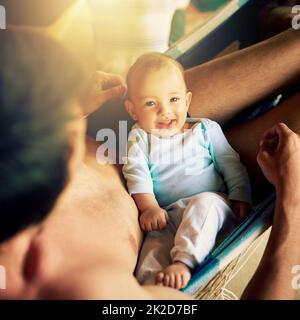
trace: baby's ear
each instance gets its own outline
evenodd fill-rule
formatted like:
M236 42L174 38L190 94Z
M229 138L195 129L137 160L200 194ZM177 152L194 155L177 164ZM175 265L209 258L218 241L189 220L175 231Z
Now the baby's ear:
M124 102L125 107L127 111L133 120L137 120L137 116L135 112L135 107L133 103L128 99L127 98Z
M192 92L188 91L190 92L187 92L186 97L186 103L187 107L189 107L192 99Z

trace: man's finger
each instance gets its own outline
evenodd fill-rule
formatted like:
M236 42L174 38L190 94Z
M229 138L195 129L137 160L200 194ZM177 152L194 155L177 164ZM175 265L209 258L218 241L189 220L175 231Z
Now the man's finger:
M288 134L289 133L293 133L293 132L286 124L281 122L282 123L278 123L277 128L277 129L282 131L283 132Z
M117 86L110 89L105 90L100 92L99 94L99 98L101 103L105 103L111 100L118 99L116 98L121 98L125 95L126 91L126 87L121 85L122 86Z
M283 147L284 148L289 137L295 133L287 126L287 125L283 123L279 123L276 127L276 131L278 135L278 144L276 150L276 151L280 151Z
M260 143L260 149L269 152L276 152L274 151L278 150L279 144L279 140L278 136L274 136L274 137L262 140Z
M260 148L266 150L270 152L274 152L279 150L281 148L283 141L292 131L283 123L279 123L269 129L263 134L263 138L260 142Z
M258 158L263 159L269 159L270 157L270 155L268 151L264 150L260 150L258 154Z
M269 161L270 161L270 154L269 152L264 150L260 150L257 156L257 161L260 167L263 168L265 163Z
M276 151L277 151L281 149L282 145L284 145L286 140L293 132L286 124L282 123L279 123L277 124L265 132L262 140L268 140L274 142L275 142L277 138L277 144L276 149L273 150Z
M290 132L292 131L283 123L278 123L269 129L265 131L263 135L262 140L269 139L271 139L277 136L281 137Z
M119 75L115 74L108 73L100 71L96 71L93 76L93 80L97 83L101 83L103 89L108 89L109 87L121 85L125 85L125 81L123 77Z
M121 76L114 75L116 76L112 76L105 78L105 79L103 83L103 87L102 87L104 90L109 89L112 87L119 86L125 86L125 82Z

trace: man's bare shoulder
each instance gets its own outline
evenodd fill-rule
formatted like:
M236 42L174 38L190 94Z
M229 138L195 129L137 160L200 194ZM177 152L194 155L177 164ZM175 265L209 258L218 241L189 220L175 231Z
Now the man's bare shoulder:
M124 185L124 182L122 174L122 166L117 163L115 164L103 164L108 159L101 159L97 158L97 149L99 148L100 144L90 137L86 137L86 152L84 161L87 166L95 171L95 174L100 174L103 178L108 177L113 180L121 182L122 185ZM110 153L114 155L113 158L115 159L111 159L112 163L117 162L118 158L116 150L110 150Z
M137 282L133 276L129 273L124 271L120 268L109 266L94 265L96 266L85 267L84 269L78 269L73 272L69 272L61 279L56 280L61 284L58 286L54 284L46 288L45 293L45 299L60 299L83 300L97 300L142 299L151 299L151 295L148 295Z

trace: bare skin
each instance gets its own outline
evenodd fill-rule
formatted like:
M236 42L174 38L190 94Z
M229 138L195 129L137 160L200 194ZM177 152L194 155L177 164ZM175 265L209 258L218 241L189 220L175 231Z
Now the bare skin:
M95 161L95 142L88 142L85 161L75 173L68 186L58 201L55 209L44 223L36 228L30 228L17 235L3 246L0 255L0 265L5 265L7 272L7 290L0 291L0 298L14 298L37 299L44 298L81 299L182 299L188 297L177 291L165 287L153 286L140 286L134 278L133 273L142 236L138 223L138 212L133 200L127 193L117 167L98 165ZM299 74L300 38L298 34L292 32L271 40L270 45L266 43L258 46L258 51L254 48L217 62L199 68L187 73L187 80L193 86L194 102L191 107L191 115L213 117L217 120L226 120L250 104L283 86L287 80L292 80ZM252 122L228 132L228 138L232 144L241 154L255 176L254 187L264 180L256 162L256 153L262 133L273 123L283 121L298 133L300 128L300 116L298 109L300 98L299 94L288 101L280 108ZM253 278L256 292L265 292L267 284L262 276ZM293 233L287 240L284 248L288 254L292 243L300 241ZM224 74L228 74L229 70L231 75L229 85L225 86L228 76L224 80ZM283 225L287 222L278 215L277 225ZM282 282L282 276L276 278L277 288ZM279 265L286 256L276 256ZM273 298L270 290L267 298Z
M61 201L37 233L33 230L22 233L4 248L5 252L0 257L0 264L6 266L8 274L7 290L0 292L0 298L50 299L55 298L91 298L104 299L110 296L122 299L138 297L149 299L155 289L143 290L137 283L133 275L138 252L141 243L142 237L137 218L137 210L133 200L126 191L118 171L113 166L99 166L94 158L96 144L88 142L87 155L76 176L65 192ZM118 275L118 291L112 288L116 275ZM172 297L173 292L163 291L161 297ZM74 285L74 277L80 278L80 282ZM132 287L132 292L128 290L128 285Z
M244 293L244 298L257 299L294 299L296 295L296 288L292 285L295 275L292 271L294 266L300 265L300 252L299 245L300 241L299 230L300 218L299 214L300 208L300 171L299 167L300 153L300 137L292 131L283 123L279 123L265 132L261 141L257 159L264 174L267 178L276 188L277 198L272 231L269 240L266 250L254 277L250 282Z
M299 80L300 69L299 58L300 53L299 36L299 32L291 29L283 33L265 41L245 49L212 61L200 66L191 69L186 72L186 79L189 90L193 92L193 100L189 110L190 115L210 118L220 123L222 123L230 119L246 108L256 103L272 93L280 92L280 90ZM256 137L251 140L251 146L258 141ZM264 129L259 127L260 132Z
M175 262L166 267L166 268L157 274L156 279L156 285L170 287L175 289L179 289L184 288L187 284L191 277L191 270L183 263L179 261L175 261Z

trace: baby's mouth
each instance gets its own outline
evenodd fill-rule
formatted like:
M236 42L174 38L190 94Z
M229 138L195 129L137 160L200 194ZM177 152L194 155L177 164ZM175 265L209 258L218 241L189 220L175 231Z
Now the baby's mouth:
M171 119L169 120L157 122L156 128L159 129L168 129L172 128L173 124L177 121L175 119Z

